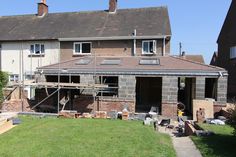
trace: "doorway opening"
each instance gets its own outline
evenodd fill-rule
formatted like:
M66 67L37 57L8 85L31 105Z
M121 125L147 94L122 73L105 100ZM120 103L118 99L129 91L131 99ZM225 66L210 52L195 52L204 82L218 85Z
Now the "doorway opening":
M217 100L217 78L206 78L205 83L205 98L211 98L215 100L216 102Z
M149 112L152 106L153 107L157 107L159 114L161 110L162 94L162 78L160 77L137 77L136 80L136 109L135 107L136 112Z
M195 99L195 96L196 80L195 78L191 78L181 77L179 78L178 79L178 89L179 87L178 94L178 102L184 104L184 111L183 111L185 116L187 116L191 118L193 115L193 99Z

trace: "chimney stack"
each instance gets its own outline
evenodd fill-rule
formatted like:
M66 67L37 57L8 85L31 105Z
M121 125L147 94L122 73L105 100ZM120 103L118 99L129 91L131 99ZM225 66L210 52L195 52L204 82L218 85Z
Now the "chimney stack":
M39 2L38 5L38 14L36 15L40 16L43 16L47 14L48 12L48 6L46 4L46 0L41 0L40 4Z
M117 9L117 0L109 0L109 13L115 13Z

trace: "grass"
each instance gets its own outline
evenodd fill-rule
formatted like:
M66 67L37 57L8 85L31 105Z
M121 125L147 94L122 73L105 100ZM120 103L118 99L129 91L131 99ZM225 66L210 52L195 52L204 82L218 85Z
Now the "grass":
M207 137L194 137L196 136L191 137L194 142L201 152L203 156L204 157L235 157L236 155L236 137L233 136L232 131L233 133L233 128L227 125L223 126L206 124L200 124L200 128L201 127L205 130L213 131L215 134L215 135Z
M160 134L154 131L152 127L143 126L141 122L133 121L109 120L87 119L65 119L47 118L41 119L33 117L20 117L23 123L6 133L0 135L0 156L3 157L76 157L80 156L85 157L119 157L123 156L130 157L155 157L174 157L175 154L170 137L164 134Z

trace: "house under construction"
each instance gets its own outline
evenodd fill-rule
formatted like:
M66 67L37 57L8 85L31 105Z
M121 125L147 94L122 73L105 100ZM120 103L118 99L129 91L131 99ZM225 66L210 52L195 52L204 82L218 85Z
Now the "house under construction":
M28 93L30 92L29 109L44 112L57 112L63 109L68 110L74 110L78 112L109 111L122 111L125 107L131 112L148 112L153 105L158 109L158 113L168 117L173 117L177 115L177 104L181 102L186 105L185 110L186 115L193 116L193 100L205 100L205 98L210 98L215 100L214 105L215 113L220 108L226 104L227 81L228 74L224 69L188 59L184 54L180 56L170 56L171 31L168 11L166 7L161 7L130 9L117 9L118 0L110 0L109 10L99 11L68 13L48 13L47 6L44 2L39 4L39 17L35 15L8 17L0 18L0 31L2 27L8 32L7 24L18 23L15 27L12 35L1 33L0 38L2 45L2 54L6 53L4 48L18 41L24 46L20 47L22 55L21 69L27 65L22 62L30 58L33 66L35 58L40 57L38 61L39 65L35 73L31 78L36 78L33 82L27 82L23 79L25 73L23 69L21 72L21 80L19 84L22 88L29 88ZM23 52L29 52L28 56L24 56ZM36 30L32 33L28 33L28 30ZM3 26L1 20L5 20L5 25ZM24 44L29 42L28 49ZM22 33L26 35L21 38ZM50 64L46 65L50 59Z

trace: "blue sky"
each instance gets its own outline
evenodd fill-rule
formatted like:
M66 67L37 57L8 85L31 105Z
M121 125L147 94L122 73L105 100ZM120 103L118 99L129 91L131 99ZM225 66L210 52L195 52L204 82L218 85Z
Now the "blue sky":
M171 52L173 54L178 54L179 50L179 42L182 42L183 50L188 54L200 54L204 55L205 60L208 64L212 56L213 52L217 50L217 46L216 41L228 10L231 0L118 0L118 4L119 8L135 8L146 7L163 6L167 6L169 10L171 25L172 29ZM97 10L103 10L108 8L108 0L47 0L47 4L49 5L49 12L69 12L74 11ZM0 7L0 16L8 15L29 14L36 13L37 9L37 3L41 0L2 0Z

